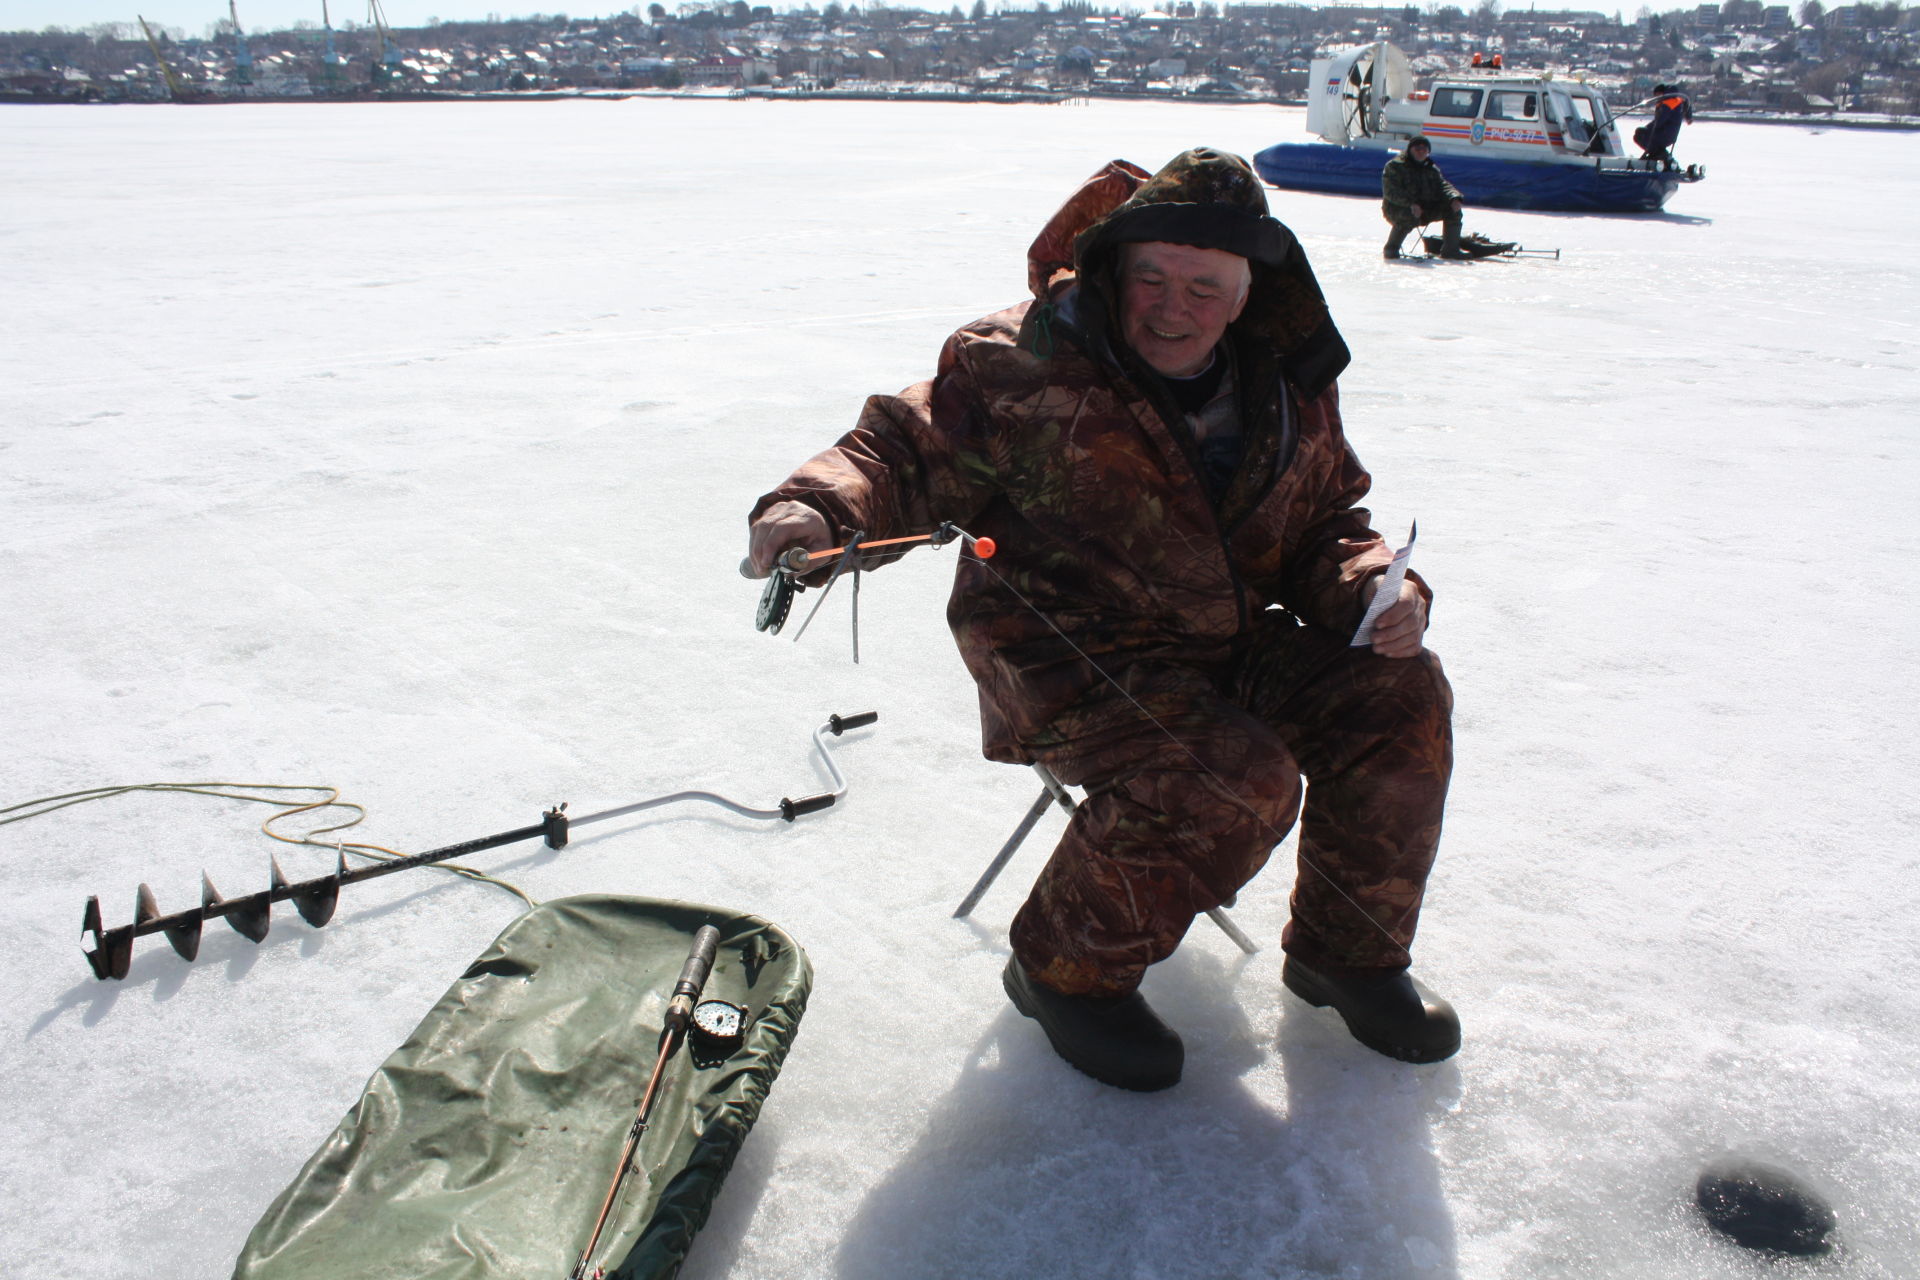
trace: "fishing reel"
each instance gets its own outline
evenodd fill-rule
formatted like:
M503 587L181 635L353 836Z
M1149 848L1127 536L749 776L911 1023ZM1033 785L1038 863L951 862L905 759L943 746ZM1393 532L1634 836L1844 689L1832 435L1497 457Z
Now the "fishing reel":
M795 596L806 588L789 573L777 570L768 577L756 611L755 624L757 631L778 635L788 618Z
M777 635L788 619L795 597L807 588L798 578L813 567L814 555L803 548L792 547L777 558L764 586L756 612L755 621L756 630ZM751 560L743 559L740 566L742 576L753 577ZM837 549L827 555L839 554Z
M749 1011L744 1007L724 1000L708 999L695 1006L687 1031L689 1052L696 1065L702 1068L716 1066L733 1056L743 1045Z

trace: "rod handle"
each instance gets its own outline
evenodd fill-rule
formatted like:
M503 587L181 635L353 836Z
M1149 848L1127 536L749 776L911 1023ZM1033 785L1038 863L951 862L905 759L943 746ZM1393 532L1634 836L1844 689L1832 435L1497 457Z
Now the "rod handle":
M877 711L868 711L847 716L833 715L829 718L828 727L835 736L839 736L845 732L877 722L878 716Z
M803 547L794 546L783 552L774 560L773 572L783 571L794 574L800 574L808 571L816 554ZM755 574L751 556L740 560L739 571L742 577L750 579L757 579L763 575Z
M703 925L695 934L690 952L675 984L665 1017L666 1029L674 1033L684 1030L707 980L716 956L720 938L719 930L710 925Z

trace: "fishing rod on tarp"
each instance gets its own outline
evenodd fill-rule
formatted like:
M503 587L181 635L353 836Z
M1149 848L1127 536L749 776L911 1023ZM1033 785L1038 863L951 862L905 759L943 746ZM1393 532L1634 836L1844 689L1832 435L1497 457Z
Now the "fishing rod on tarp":
M98 895L88 897L81 930L95 945L84 953L97 979L121 979L128 975L135 938L162 932L178 954L189 962L196 959L206 921L220 918L257 945L270 931L272 905L290 900L307 924L321 928L333 917L341 887L484 850L539 838L552 850L565 847L572 829L680 802L709 802L751 819L793 821L799 816L830 808L849 788L836 764L826 738L877 722L877 711L844 716L834 715L813 733L814 747L834 782L834 790L796 799L782 798L774 808L755 808L706 790L681 791L581 816L569 816L565 802L543 812L540 822L415 854L348 868L345 846L337 845L338 863L332 874L289 883L276 857L271 860L271 879L268 889L234 898L223 898L203 871L201 906L166 915L159 912L155 895L145 882L137 887L134 923L105 929ZM115 794L136 788L102 788L98 794ZM51 797L71 804L70 797Z
M588 1241L568 1280L598 1280L605 1275L604 1267L587 1268L632 1165L635 1153L647 1127L651 1110L669 1061L685 1035L717 954L721 935L712 925L703 925L696 931L690 951L672 991L663 1020L658 1052L646 1087L629 1130L616 1169Z

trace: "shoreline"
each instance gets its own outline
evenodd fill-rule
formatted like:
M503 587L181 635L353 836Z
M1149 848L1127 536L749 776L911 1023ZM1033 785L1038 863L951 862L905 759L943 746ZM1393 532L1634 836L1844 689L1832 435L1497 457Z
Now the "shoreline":
M1099 91L1059 93L1035 90L998 92L920 89L906 85L868 89L797 90L765 88L727 89L610 89L369 92L298 95L246 95L208 94L177 103L164 99L84 99L0 95L0 106L67 106L296 104L555 101L568 100L621 101L640 99L735 101L860 101L1070 105L1096 100L1188 104L1264 106L1300 109L1305 102L1240 96ZM1920 130L1920 117L1862 116L1704 110L1695 113L1695 123L1732 123L1907 132Z

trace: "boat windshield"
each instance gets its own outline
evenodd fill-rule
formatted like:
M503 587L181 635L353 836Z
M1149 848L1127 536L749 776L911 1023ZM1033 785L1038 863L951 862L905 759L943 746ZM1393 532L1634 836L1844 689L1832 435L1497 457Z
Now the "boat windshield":
M1472 118L1478 115L1482 97L1482 90L1476 88L1442 87L1434 90L1431 102L1430 115L1439 117Z

